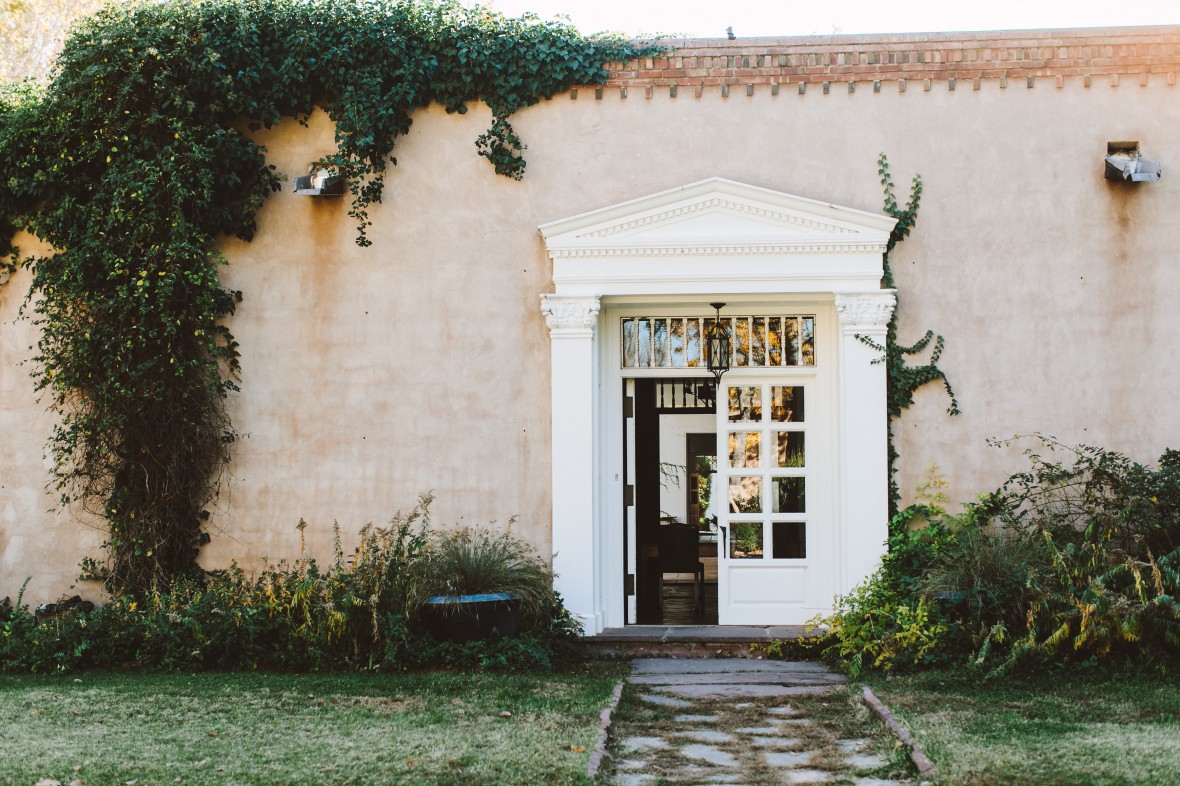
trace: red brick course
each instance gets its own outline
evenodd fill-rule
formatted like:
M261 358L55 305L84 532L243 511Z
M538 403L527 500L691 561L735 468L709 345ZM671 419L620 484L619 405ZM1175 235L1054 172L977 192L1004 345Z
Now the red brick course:
M811 82L861 82L883 80L962 80L1053 77L1059 87L1066 77L1082 77L1089 88L1092 76L1137 75L1136 83L1144 84L1151 74L1166 75L1166 84L1175 85L1175 73L1180 70L1180 25L1165 26L1060 30L821 36L735 39L680 39L665 41L670 50L661 56L608 65L607 87L742 85Z

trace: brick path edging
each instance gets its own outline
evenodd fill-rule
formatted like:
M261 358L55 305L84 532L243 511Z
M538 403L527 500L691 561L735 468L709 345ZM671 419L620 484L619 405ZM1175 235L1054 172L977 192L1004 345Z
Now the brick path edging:
M901 725L891 710L879 700L870 688L865 685L863 692L865 702L882 720L891 731L905 744L910 748L910 757L921 773L925 775L933 775L935 768L934 764L925 754L916 740L905 727Z
M611 699L607 707L600 712L600 723L598 740L587 767L587 774L591 779L596 776L604 757L611 724L613 712L619 705L624 685L624 681L619 681L613 690Z

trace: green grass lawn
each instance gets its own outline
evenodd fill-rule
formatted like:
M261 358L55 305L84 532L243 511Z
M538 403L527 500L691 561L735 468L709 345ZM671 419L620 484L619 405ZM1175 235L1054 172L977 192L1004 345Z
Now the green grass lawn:
M349 675L201 674L188 675L88 674L59 677L0 677L0 784L33 786L41 777L59 780L63 785L78 777L89 786L135 782L135 786L154 784L293 786L300 784L587 784L585 769L598 732L599 714L621 672L619 665L591 664L575 672L528 675L474 674Z
M1042 786L1112 786L1180 783L1180 681L1154 674L1061 673L1035 678L1014 678L985 683L977 673L932 672L912 676L871 678L870 683L879 697L906 721L940 771L939 783L948 786L1014 786L1022 784Z

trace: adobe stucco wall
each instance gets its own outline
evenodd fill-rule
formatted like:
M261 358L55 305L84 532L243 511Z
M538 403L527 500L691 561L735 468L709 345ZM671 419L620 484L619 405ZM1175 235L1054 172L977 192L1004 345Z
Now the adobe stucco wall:
M202 557L212 567L235 561L247 568L298 553L301 516L312 553L329 554L332 520L340 521L348 547L365 522L381 523L430 488L437 492L434 521L479 523L519 515L515 531L549 549L549 345L537 295L551 290L550 268L537 225L715 175L862 210L880 211L877 153L888 153L901 198L913 173L921 173L926 188L916 230L894 255L903 342L917 339L930 327L947 338L941 366L954 384L964 414L948 419L942 390L929 387L897 425L902 490L910 494L931 463L939 464L957 501L993 487L1019 465L1016 452L988 448L985 439L1035 431L1108 446L1150 462L1180 434L1180 370L1173 361L1179 302L1180 187L1170 174L1180 160L1180 104L1174 79L1162 72L1140 77L1071 74L1061 65L1062 79L982 76L977 90L968 76L950 90L948 79L889 81L873 91L872 76L856 75L854 93L842 82L809 85L804 95L789 81L773 94L766 77L741 74L697 89L683 76L675 98L664 85L647 92L639 80L621 97L619 84L562 95L519 113L514 122L527 145L528 171L520 183L497 177L472 144L490 120L482 105L461 117L435 107L420 113L396 152L384 203L372 210L372 248L357 248L346 202L276 194L263 209L254 243L226 242L225 283L246 295L231 326L242 348L243 379L231 410L241 438L215 510L213 540ZM100 538L65 513L51 513L42 448L52 421L35 402L22 360L35 336L27 322L13 322L28 279L19 274L0 293L0 597L33 574L29 598L44 601L64 591ZM331 126L321 114L306 129L293 123L260 136L278 169L294 177L332 146ZM1129 188L1102 180L1102 159L1110 140L1136 140L1166 171L1162 181Z

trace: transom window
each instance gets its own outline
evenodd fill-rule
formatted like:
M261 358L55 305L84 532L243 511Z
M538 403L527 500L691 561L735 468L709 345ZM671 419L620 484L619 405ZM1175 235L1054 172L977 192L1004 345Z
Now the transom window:
M730 336L731 367L765 368L815 366L814 329L814 316L806 315L774 316L766 315L722 317L721 326ZM714 317L622 317L622 368L690 368L707 366L705 338L715 322Z

